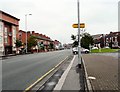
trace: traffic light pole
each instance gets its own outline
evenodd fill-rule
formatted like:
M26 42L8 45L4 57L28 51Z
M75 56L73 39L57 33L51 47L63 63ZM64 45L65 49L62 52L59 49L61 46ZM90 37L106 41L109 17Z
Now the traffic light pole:
M80 10L79 9L80 5L79 2L80 4L79 0L77 0L78 13L78 67L81 68L81 49L80 51L81 46L80 35Z

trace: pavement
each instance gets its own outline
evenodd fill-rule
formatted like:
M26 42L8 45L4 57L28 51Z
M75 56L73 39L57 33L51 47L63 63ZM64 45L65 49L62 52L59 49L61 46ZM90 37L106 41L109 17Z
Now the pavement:
M112 56L108 56L107 54L107 56L103 54L102 56L102 54L100 55L88 54L84 55L86 54L82 55L84 60L88 75L90 82L92 86L92 89L96 91L113 91L118 92L119 88L118 90L118 67L119 63L118 62L118 58Z
M59 80L58 84L55 86L54 91L58 90L63 91L72 91L70 90L78 92L83 91L85 92L86 89L86 92L89 90L91 90L92 92L91 86L89 82L90 81L85 81L86 79L85 78L85 74L83 73L84 71L83 72L83 67L81 67L81 70L78 66L78 59L77 55L74 55L74 57L70 64L63 74ZM89 86L87 85L86 84L86 83L90 85ZM87 86L89 87L86 87ZM90 89L87 89L88 88Z
M63 91L70 90L76 91L93 92L101 92L106 91L113 92L111 91L118 92L119 92L118 83L118 58L116 58L112 56L99 55L91 54L84 54L82 55L83 61L84 70L77 67L78 61L77 55L76 54L68 67L59 80L59 81L56 86L55 85L54 91L57 90Z

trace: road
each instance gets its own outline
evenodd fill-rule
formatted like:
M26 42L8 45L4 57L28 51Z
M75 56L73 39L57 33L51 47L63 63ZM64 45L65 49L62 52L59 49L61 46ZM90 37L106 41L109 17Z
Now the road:
M3 90L23 90L25 89L33 83L39 78L43 75L48 71L51 69L61 61L67 57L68 55L72 54L71 50L63 50L59 51L49 52L46 53L32 54L19 56L11 57L8 59L2 60L2 86Z

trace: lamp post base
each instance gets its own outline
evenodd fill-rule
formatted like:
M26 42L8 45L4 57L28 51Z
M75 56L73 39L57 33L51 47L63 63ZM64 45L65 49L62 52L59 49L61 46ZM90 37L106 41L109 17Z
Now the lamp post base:
M78 64L78 68L82 69L81 68L81 64Z

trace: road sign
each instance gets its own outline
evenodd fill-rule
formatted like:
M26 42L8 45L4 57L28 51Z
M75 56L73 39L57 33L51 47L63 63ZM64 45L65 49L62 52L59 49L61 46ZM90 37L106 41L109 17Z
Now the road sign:
M80 23L80 28L85 28L85 23ZM78 24L73 24L72 27L74 28L78 28Z

